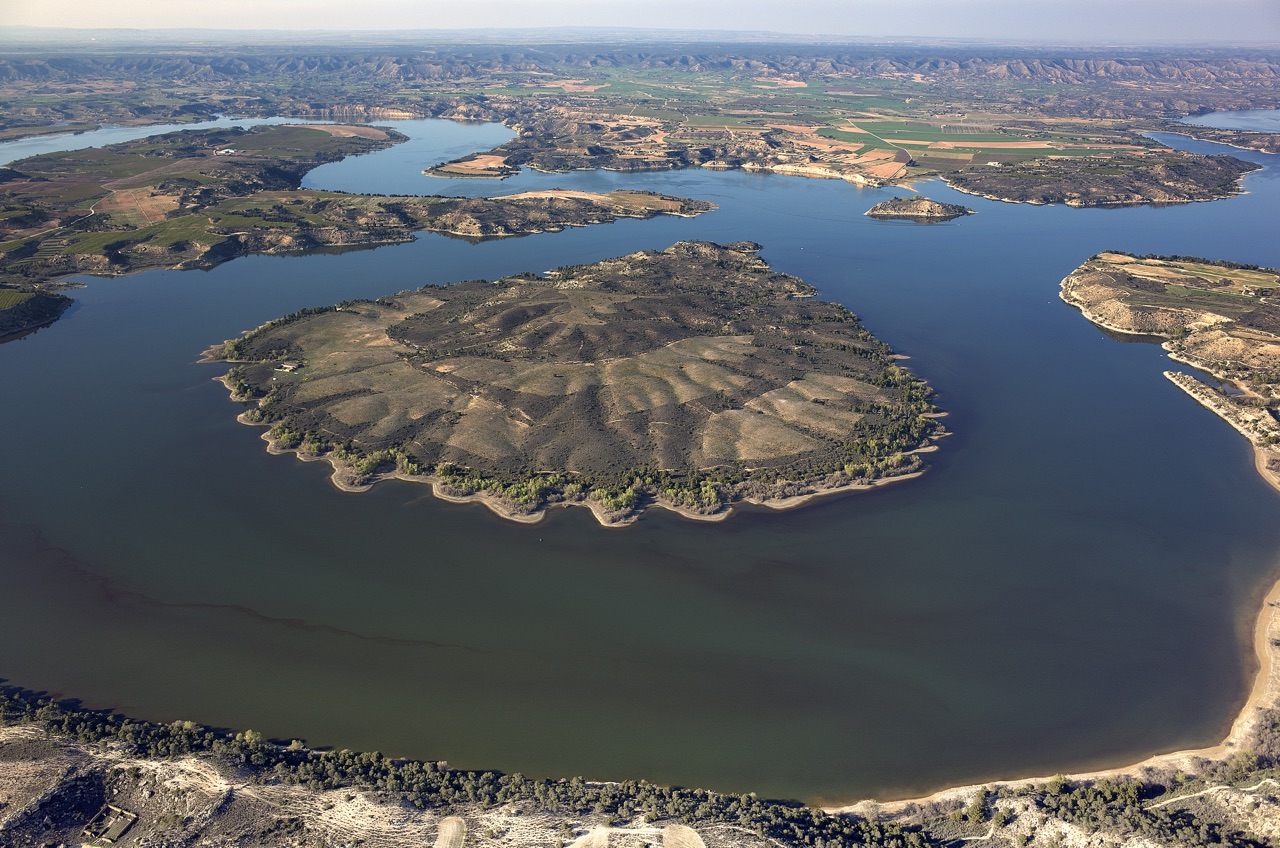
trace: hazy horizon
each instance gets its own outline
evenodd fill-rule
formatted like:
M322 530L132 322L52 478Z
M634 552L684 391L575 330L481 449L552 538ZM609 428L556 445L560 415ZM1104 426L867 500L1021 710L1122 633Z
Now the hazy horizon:
M802 0L785 4L750 4L710 0L695 5L674 0L474 0L464 6L396 0L379 0L357 6L337 0L223 0L219 4L177 0L158 6L135 0L106 4L84 0L17 0L0 8L0 26L52 27L73 30L166 30L269 31L339 35L348 32L355 39L381 33L609 28L760 37L793 36L801 40L896 39L1140 45L1280 44L1280 4L1273 0L1220 0L1212 5L1196 0L983 0L862 0L858 2Z

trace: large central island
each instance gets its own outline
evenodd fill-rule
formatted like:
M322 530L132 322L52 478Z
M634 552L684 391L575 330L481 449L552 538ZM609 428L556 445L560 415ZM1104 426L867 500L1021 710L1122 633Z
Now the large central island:
M742 500L787 508L824 493L864 488L921 471L920 455L941 432L929 387L911 373L841 305L817 300L810 285L769 268L755 243L682 242L662 251L641 252L588 265L420 290L289 315L208 351L208 358L236 363L223 379L237 400L250 405L240 420L269 426L269 447L334 464L334 484L357 491L390 476L429 482L442 498L480 500L505 517L535 521L550 504L588 505L603 524L626 523L653 504L698 518L720 518Z

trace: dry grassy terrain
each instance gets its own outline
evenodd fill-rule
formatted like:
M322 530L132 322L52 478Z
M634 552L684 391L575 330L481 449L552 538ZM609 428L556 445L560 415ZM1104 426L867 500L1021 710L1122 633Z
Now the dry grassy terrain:
M320 163L385 147L404 137L374 126L284 125L171 133L102 148L44 155L17 162L0 177L0 282L30 286L76 272L120 274L152 267L204 268L246 253L284 253L324 246L348 246L406 241L423 229L476 239L529 234L612 221L622 217L645 218L660 214L693 215L713 208L713 204L639 191L537 193L511 198L466 198L358 195L299 189L303 174Z
M0 727L0 843L8 848L30 848L58 844L136 846L238 845L247 848L325 848L354 845L381 848L558 848L567 844L587 848L766 848L778 844L755 833L717 823L704 826L701 832L683 824L646 822L642 815L625 822L605 813L552 812L526 800L493 805L461 802L450 810L420 809L390 794L359 788L317 790L268 779L205 757L150 758L134 756L116 746L79 744L48 735L36 726ZM107 803L131 817L133 823L112 843L86 838L85 826Z
M905 456L935 434L927 388L892 362L887 351L843 307L814 300L811 288L766 266L753 244L680 243L664 251L639 253L590 265L412 292L284 319L215 350L216 355L243 363L227 379L240 396L257 398L255 418L274 424L277 445L345 460L349 484L371 475L370 456L406 472L435 473L452 492L493 482L509 500L535 510L549 498L599 493L610 511L631 512L643 495L696 512L715 512L737 499L785 497L916 470L918 458ZM529 485L549 490L531 496Z

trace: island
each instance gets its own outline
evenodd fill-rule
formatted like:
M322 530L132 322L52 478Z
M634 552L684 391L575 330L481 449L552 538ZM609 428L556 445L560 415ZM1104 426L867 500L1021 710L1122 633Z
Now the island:
M901 219L923 223L948 221L967 215L974 214L973 210L961 205L938 202L924 197L899 197L878 203L865 213L869 217L881 219Z
M1280 271L1251 265L1176 256L1138 256L1112 251L1093 256L1061 282L1061 299L1079 308L1090 321L1110 331L1159 339L1171 358L1213 376L1219 385L1212 385L1186 372L1166 371L1165 376L1248 438L1255 450L1258 473L1280 490L1280 302Z
M452 178L504 179L519 173L519 168L508 164L504 157L495 155L473 154L422 170L423 175Z
M223 379L236 399L250 404L241 421L269 426L269 448L332 462L337 486L358 491L387 476L429 482L439 497L479 500L505 517L534 521L553 504L582 504L607 526L628 523L650 504L699 518L720 518L738 501L787 508L824 493L861 489L920 473L921 456L943 432L929 386L909 372L845 307L816 299L810 285L769 268L755 243L681 242L665 250L640 252L588 265L407 292L287 316L207 351L205 359L235 363Z

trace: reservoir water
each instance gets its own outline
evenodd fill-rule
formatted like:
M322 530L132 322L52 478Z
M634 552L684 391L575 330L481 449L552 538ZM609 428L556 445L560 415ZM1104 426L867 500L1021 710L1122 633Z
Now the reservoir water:
M477 244L425 233L409 244L336 254L242 258L205 272L155 271L117 279L85 278L72 311L54 326L0 348L0 430L7 442L0 485L0 678L148 719L255 729L271 737L541 775L631 778L818 801L904 795L987 778L1063 772L1220 740L1243 701L1255 667L1249 648L1253 617L1280 564L1280 496L1257 478L1247 442L1160 375L1171 364L1156 345L1112 340L1057 298L1059 280L1096 251L1176 253L1279 266L1280 169L1271 155L1230 151L1266 167L1247 178L1245 196L1168 208L1089 210L1004 204L958 194L937 181L918 186L932 198L969 205L979 214L940 225L874 221L862 212L903 189L861 190L846 183L729 172L523 174L502 182L433 180L421 168L510 136L502 126L397 122L411 142L312 171L307 185L392 193L499 194L539 187L647 189L716 201L720 209L694 219L657 218ZM851 308L936 388L951 431L924 478L782 514L756 508L709 526L656 510L628 529L601 529L585 510L559 510L534 527L501 521L479 506L435 502L421 486L388 482L361 496L335 491L322 464L266 455L257 430L237 424L217 367L194 363L203 348L295 309L420 286L580 263L691 239L760 241L765 259ZM1209 153L1226 149L1169 135L1166 143Z

